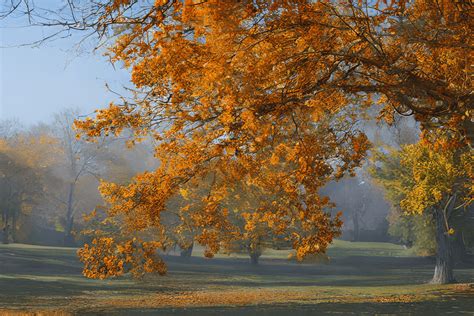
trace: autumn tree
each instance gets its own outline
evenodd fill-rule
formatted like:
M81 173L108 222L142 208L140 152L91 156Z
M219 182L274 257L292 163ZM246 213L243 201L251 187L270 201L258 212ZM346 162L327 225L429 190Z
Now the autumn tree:
M202 228L200 239L211 253L219 249L219 239L228 227L224 210L219 203L237 180L278 192L275 204L262 204L259 208L267 221L283 228L294 224L301 225L302 231L293 235L292 240L299 256L324 249L338 232L339 220L330 218L323 210L328 203L317 194L323 183L359 165L367 148L366 138L349 124L342 125L334 121L356 119L349 108L378 104L382 106L381 116L390 121L394 112L415 116L425 128L449 127L462 137L472 137L472 112L469 107L473 100L471 78L468 74L472 23L469 17L470 1L427 0L405 1L319 1L289 0L261 1L171 1L140 2L125 0L106 0L74 6L53 13L54 19L35 14L34 21L44 25L61 25L67 30L92 28L106 37L109 33L114 39L109 58L130 68L136 91L136 100L113 105L76 124L90 138L119 133L125 129L133 130L137 138L150 133L157 143L155 156L161 162L158 170L138 175L130 186L102 185L102 191L110 203L110 215L125 217L124 231L136 234L151 227L161 230L159 216L169 198L188 182L213 170L228 169L227 184L210 194L197 224ZM273 163L286 163L285 169L272 168ZM112 239L102 245L119 247Z
M274 229L271 220L260 208L263 203L272 203L280 198L278 191L273 191L257 186L243 182L237 182L232 188L230 193L227 198L223 201L228 211L230 221L234 228L234 233L231 240L226 244L224 244L223 251L229 253L244 253L248 255L250 263L254 265L258 264L259 260L265 249L272 248L279 244L286 244L291 245L291 235L299 233L304 230L300 228L296 222L285 225L279 229ZM284 164L274 163L275 168L284 168ZM332 209L328 203L326 211Z
M0 208L2 213L3 235L3 242L8 243L11 241L16 242L17 238L16 234L21 225L22 218L28 215L40 202L41 197L45 194L45 183L50 175L48 171L51 161L47 157L47 153L51 151L54 140L44 136L36 137L25 132L24 130L20 132L6 135L0 139Z
M5 153L6 150L5 145L0 143L0 170L0 195L1 201L0 206L2 213L3 243L7 244L11 241L16 242L16 234L21 215L28 212L34 202L34 198L39 195L38 186L38 179L33 168L20 162L16 161L16 157L10 153Z
M114 240L106 245L119 249L122 243L132 241L138 250L140 234L145 242L144 233L148 231L161 247L167 238L167 231L161 220L161 213L166 212L166 202L187 185L199 186L203 177L211 177L217 172L216 181L211 181L208 189L188 202L188 210L194 226L200 228L196 241L207 246L206 255L210 256L237 237L238 232L229 217L230 205L247 200L257 205L251 209L258 212L258 219L277 235L281 234L291 227L298 227L291 233L291 241L298 252L298 257L302 258L307 253L325 250L332 238L338 234L341 222L324 209L330 202L318 196L318 190L327 180L341 175L344 170L351 169L358 165L367 147L366 137L357 133L351 134L346 121L323 119L317 124L295 117L288 118L285 128L271 132L255 128L239 131L249 144L244 143L238 138L230 139L223 134L208 140L203 128L195 129L196 136L170 142L164 140L156 150L161 166L155 171L138 175L130 185L124 186L108 183L102 185L101 190L110 205L109 216L123 218L123 234L131 237L126 241ZM256 199L252 196L236 196L234 191L242 182L254 191L263 190L262 199ZM260 142L265 141L269 144L259 150L252 137L243 134L248 133L264 133ZM96 247L85 246L85 258L94 260L93 252L99 252L100 240L96 240ZM87 274L93 276L109 275L104 271ZM297 152L307 152L307 158L301 159ZM291 133L294 137L280 137L280 133ZM279 144L273 148L272 143Z
M236 174L264 187L285 188L286 198L278 200L275 207L261 207L269 214L281 213L278 217L290 222L295 219L310 223L313 229L319 220L318 234L311 236L294 235L294 245L300 255L326 248L320 246L324 232L331 236L331 224L321 216L322 203L316 192L329 175L339 176L337 161L341 171L357 166L367 146L365 140L351 129L331 129L332 123L326 123L331 139L313 131L332 115L350 119L350 105L368 105L376 102L384 106L383 116L389 120L394 110L406 114L414 113L427 129L435 123L458 130L461 135L467 135L470 114L468 107L472 97L469 91L470 78L466 76L468 47L464 44L468 37L469 21L466 17L466 8L446 1L439 7L428 1L396 1L388 5L375 3L283 1L247 3L208 1L200 3L165 2L142 8L140 16L129 15L133 3L111 2L101 27L117 19L127 25L111 50L111 59L123 62L132 69L132 79L138 89L136 101L99 111L94 119L85 120L76 124L90 137L119 132L124 128L132 128L139 136L151 132L159 143L156 155L162 165L156 172L140 176L134 186L126 188L108 187L102 192L110 197L112 212L145 216L151 224L168 197L191 178L222 166L231 169L238 166ZM206 214L208 229L203 230L202 241L210 246L209 251L218 251L217 236L228 227L216 202L222 200L220 187ZM267 168L263 165L285 158L292 171L280 172L277 182L275 168ZM146 204L137 203L137 195L154 207L152 216ZM141 225L131 224L132 229L148 227L142 220ZM143 199L157 190L160 197ZM298 217L288 204L292 204L303 216ZM227 180L228 186L236 182L234 177ZM321 210L308 212L305 207ZM303 204L300 195L306 200Z
M374 176L386 189L388 199L399 205L407 215L417 216L425 214L431 217L434 223L436 243L436 261L435 272L431 283L447 283L454 282L453 267L454 263L453 238L456 233L455 227L456 217L467 214L466 209L472 202L472 191L473 171L472 150L467 146L450 137L449 133L441 131L424 134L420 142L416 144L402 146L401 152L393 151L387 154L379 153L379 160L383 165L372 172ZM456 227L456 229L462 229L462 225Z

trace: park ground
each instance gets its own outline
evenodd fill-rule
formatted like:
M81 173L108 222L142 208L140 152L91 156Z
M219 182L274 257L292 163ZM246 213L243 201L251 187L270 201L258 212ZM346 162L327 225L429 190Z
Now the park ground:
M288 259L289 250L273 250L265 252L258 267L250 265L246 256L221 254L212 259L204 259L199 247L188 260L175 256L165 256L170 272L165 276L148 276L141 280L134 280L127 277L103 281L86 279L81 274L81 265L75 256L76 249L13 244L0 246L0 315L224 315L349 315L354 314L379 315L474 315L474 264L465 263L456 267L455 275L459 283L452 285L433 285L427 284L432 274L434 262L433 258L415 257L409 250L397 245L386 243L356 243L336 241L328 252L330 261L298 263Z

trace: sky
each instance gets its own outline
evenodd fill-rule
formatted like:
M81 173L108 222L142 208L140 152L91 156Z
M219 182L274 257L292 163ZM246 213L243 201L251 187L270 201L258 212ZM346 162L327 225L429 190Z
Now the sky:
M89 42L80 50L76 47L83 35L79 34L72 37L48 42L37 47L19 45L33 42L43 37L50 29L19 27L17 21L0 21L0 119L17 119L26 125L49 121L54 114L66 108L76 108L84 115L90 114L94 109L106 106L112 101L118 98L106 89L106 83L115 91L124 92L123 86L131 87L128 71L118 65L112 66L103 55L103 51L92 53L93 43Z

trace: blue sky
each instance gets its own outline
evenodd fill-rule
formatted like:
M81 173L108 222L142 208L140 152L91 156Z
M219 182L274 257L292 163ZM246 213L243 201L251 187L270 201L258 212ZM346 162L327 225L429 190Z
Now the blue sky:
M84 34L78 34L73 37L49 42L38 47L24 46L18 46L24 43L29 43L41 38L51 30L47 29L15 26L15 21L0 21L0 119L18 118L22 123L29 124L50 120L53 114L65 108L78 108L82 114L88 114L97 108L106 106L109 102L116 99L115 95L107 91L105 83L109 84L112 89L123 92L122 86L130 86L128 71L115 64L115 69L102 55L103 51L94 54L90 53L93 47L91 42L82 48L83 52L79 52L76 45Z

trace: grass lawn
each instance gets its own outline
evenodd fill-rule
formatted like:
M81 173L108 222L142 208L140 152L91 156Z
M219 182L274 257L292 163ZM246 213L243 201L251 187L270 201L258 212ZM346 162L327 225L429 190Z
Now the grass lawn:
M193 257L187 260L174 256L165 256L170 271L165 277L149 276L140 281L123 278L103 281L87 279L81 276L81 266L75 255L75 249L14 244L0 246L0 314L15 315L39 315L68 315L72 314L89 315L105 314L120 315L223 315L273 315L372 314L474 315L474 271L474 265L465 264L457 267L455 273L460 284L443 286L425 284L431 278L434 262L432 258L411 257L409 251L397 245L385 243L356 243L336 241L327 254L331 257L329 264L299 263L288 260L289 251L279 250L266 251L259 266L250 266L245 256L220 254L213 259L204 259L200 248L195 249Z

